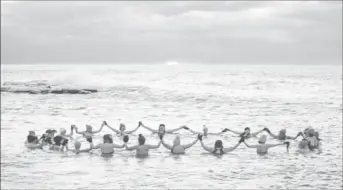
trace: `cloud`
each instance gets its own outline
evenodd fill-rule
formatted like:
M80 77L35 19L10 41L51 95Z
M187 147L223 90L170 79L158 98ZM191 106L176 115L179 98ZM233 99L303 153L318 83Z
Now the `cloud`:
M245 2L236 1L196 2L151 2L71 1L33 1L29 2L21 1L14 2L2 1L1 14L1 59L2 63L14 63L83 62L138 63L163 62L171 60L200 63L302 63L306 64L315 63L342 63L342 2L285 1Z

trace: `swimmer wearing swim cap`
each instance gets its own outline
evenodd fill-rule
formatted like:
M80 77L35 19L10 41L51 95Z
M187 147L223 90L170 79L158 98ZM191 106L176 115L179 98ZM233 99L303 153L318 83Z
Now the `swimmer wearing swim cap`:
M224 148L223 146L223 142L220 140L216 140L213 147L206 146L203 142L202 135L200 134L198 134L198 138L200 141L202 148L207 151L215 155L222 155L226 153L231 152L237 148L241 143L240 140L234 147L228 148Z
M190 148L197 143L199 139L197 138L191 143L185 145L181 145L181 141L179 136L176 136L173 142L173 145L170 145L163 141L163 136L160 137L160 138L163 146L168 149L172 151L170 152L173 154L184 154L186 149Z
M121 136L134 133L134 132L138 130L141 125L141 122L139 122L137 127L134 129L130 131L128 131L126 130L126 126L122 123L119 124L119 130L116 129L110 126L109 126L107 122L105 122L105 125L110 129L116 133L116 134Z
M131 151L136 150L136 156L139 157L144 157L149 155L149 150L152 149L156 149L160 147L163 136L161 133L160 138L160 140L158 144L157 145L153 145L145 144L146 139L145 138L142 134L139 134L138 139L138 144L130 147L126 145L125 146L126 150L127 150Z

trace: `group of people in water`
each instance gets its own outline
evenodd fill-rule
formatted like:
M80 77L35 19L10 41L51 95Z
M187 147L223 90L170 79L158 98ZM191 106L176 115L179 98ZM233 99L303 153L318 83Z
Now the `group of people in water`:
M136 156L143 157L148 155L150 149L158 149L162 144L165 148L170 150L172 154L184 154L186 150L190 148L199 141L203 149L206 151L216 155L221 155L233 151L243 142L247 147L256 149L258 154L267 154L269 148L284 145L288 148L290 144L287 140L294 140L301 136L302 138L298 145L299 151L304 152L312 151L319 148L321 139L319 137L319 133L317 132L311 127L306 128L303 132L299 132L295 137L288 136L285 129L280 130L278 134L273 134L267 127L261 130L251 134L250 128L246 127L243 133L226 128L220 132L214 133L208 132L208 128L204 126L202 132L195 131L186 126L182 126L178 128L167 130L164 124L159 125L158 129L153 129L139 122L137 127L129 132L124 124L120 124L118 130L108 125L106 121L103 121L100 128L94 131L91 125L86 125L86 131L81 131L73 124L69 135L65 129L61 129L59 134L56 135L57 131L53 129L48 129L39 139L36 135L34 131L29 131L25 145L29 148L43 148L44 146L48 146L50 150L63 151L70 151L76 153L89 152L94 149L100 149L103 156L104 155L112 155L115 149L120 149L124 148L129 151L136 150ZM203 138L212 135L219 135L226 132L230 132L238 135L239 141L233 147L225 148L222 141L217 139L212 147L204 145ZM129 135L136 131L141 127L142 127L159 136L159 142L155 145L145 144L146 139L144 135L140 134L138 136L138 144L131 146L127 144L129 140ZM170 134L183 129L197 135L193 142L186 144L181 144L181 140L179 135L176 136L172 144L168 144L164 139L165 134ZM103 135L103 142L96 145L93 144L93 136L101 131L106 126L124 141L121 145L113 143L113 139L111 134L107 134ZM266 144L267 138L265 134L261 135L256 145L251 145L244 141L263 132L267 132L271 137L280 141L280 143L272 144ZM81 149L81 144L77 139L74 143L74 149L69 149L68 145L74 133L74 132L83 136L90 144L89 148Z

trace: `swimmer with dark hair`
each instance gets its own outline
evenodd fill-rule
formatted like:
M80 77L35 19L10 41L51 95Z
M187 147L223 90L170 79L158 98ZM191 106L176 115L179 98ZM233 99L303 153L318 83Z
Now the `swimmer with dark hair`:
M162 142L162 135L160 136L160 140L158 144L156 145L151 145L145 144L146 139L145 138L142 134L139 134L138 141L138 145L135 145L130 147L125 144L125 149L131 151L136 150L136 156L139 157L144 157L149 155L149 150L151 149L155 149L159 148Z
M181 146L181 141L179 136L176 136L173 142L173 145L170 145L164 142L163 139L163 135L160 135L160 138L163 146L171 151L172 154L185 154L185 150L189 148L190 148L197 143L199 139L197 138L192 142L188 144L182 145Z
M27 140L25 142L25 146L28 148L34 149L39 148L41 149L45 144L43 143L39 143L38 137L36 135L34 131L29 131L29 135L27 136Z
M117 148L117 149L124 148L127 142L124 141L124 144L120 145L114 144L113 141L112 136L109 134L105 134L103 137L103 143L99 143L99 144L91 148L94 149L100 149L103 156L104 155L112 155L114 153L114 149ZM128 138L127 138L123 139L126 140L128 141Z
M314 129L310 128L307 132L308 134L306 135L309 135L304 138L309 142L309 148L312 152L314 149L318 149L320 144L319 139L318 140L319 136L319 133L317 134L316 133ZM317 137L316 135L318 135L318 137Z
M122 136L126 134L131 134L138 130L141 125L141 122L139 122L137 127L134 129L130 131L126 131L126 126L124 124L120 123L119 128L119 130L116 129L111 127L111 126L108 125L106 121L104 121L106 126L113 131L118 135Z
M203 137L200 133L198 136L198 138L200 141L201 145L203 148L205 150L215 155L222 155L226 153L230 152L234 150L240 145L241 141L238 142L234 147L228 148L224 148L223 146L223 142L220 140L216 140L214 146L215 147L209 147L204 144L202 140L202 136Z
M90 139L93 135L98 133L101 132L106 123L107 122L103 121L100 128L96 131L93 131L93 127L92 126L87 124L86 126L86 130L84 131L78 131L78 128L74 125L71 126L71 129L75 129L75 131L78 135L79 134L83 135L84 139L85 137L87 141L90 142Z
M156 130L146 126L141 122L140 122L142 127L143 127L152 132L153 133L164 135L165 134L171 134L182 129L185 129L184 126L181 126L181 127L169 130L166 130L166 128L164 124L160 124L158 130Z
M243 141L245 145L249 148L254 148L256 149L258 154L263 155L268 153L268 149L274 147L282 145L285 145L285 143L287 147L287 151L290 143L288 142L281 143L277 144L265 144L267 139L267 137L266 135L262 135L259 140L258 143L260 144L256 145L250 145L245 142L243 136L241 139L242 143Z
M273 134L268 128L264 128L263 130L267 132L270 136L278 140L284 140L289 139L294 140L298 138L299 136L303 136L302 132L300 132L296 135L298 136L293 137L289 136L286 135L286 129L284 129L280 130L278 135Z
M260 133L264 131L263 129L254 133L251 133L250 129L251 128L247 127L245 128L243 133L241 132L236 131L226 128L226 130L235 134L238 134L240 138L241 137L244 137L246 139L253 137L255 137Z
M228 129L227 128L221 131L216 133L212 133L208 132L208 129L204 124L202 132L198 132L191 129L186 126L183 126L183 128L193 133L194 134L201 134L204 136L202 137L207 137L209 135L220 135L230 130Z

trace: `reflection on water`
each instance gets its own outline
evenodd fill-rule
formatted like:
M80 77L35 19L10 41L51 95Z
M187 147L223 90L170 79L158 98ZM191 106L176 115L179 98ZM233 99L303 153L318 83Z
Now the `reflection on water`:
M342 77L341 68L329 67L293 66L297 68L279 67L242 67L224 66L212 67L204 65L195 67L178 65L172 68L168 66L138 66L134 69L127 67L108 66L103 68L82 68L82 72L87 73L87 78L80 73L74 78L62 73L76 72L76 68L60 66L54 69L47 66L35 67L26 66L2 68L2 79L9 82L45 80L49 85L90 86L98 89L99 93L85 94L17 94L1 92L1 186L5 189L78 189L117 189L121 188L150 189L184 189L188 188L219 189L342 189ZM69 128L71 124L75 124L82 130L86 124L91 124L96 130L104 119L113 127L117 127L123 121L129 130L134 128L141 119L148 126L155 128L161 123L165 123L168 129L185 124L197 131L201 131L203 124L208 126L210 132L217 132L226 127L242 132L244 127L250 127L253 132L261 129L261 125L267 126L275 133L286 127L288 135L293 136L310 124L318 130L323 140L322 150L309 153L297 151L297 141L291 141L288 153L285 146L270 148L268 155L258 156L255 149L248 149L243 143L233 152L220 156L214 156L204 151L199 143L187 150L185 155L173 155L162 146L158 149L152 150L147 158L137 158L134 151L116 150L114 154L108 157L101 156L99 150L76 155L70 152L64 153L47 150L32 150L24 148L24 142L28 130L35 130L40 135L48 128ZM205 145L212 146L217 139L222 139L225 147L235 146L239 138L229 132L219 136L210 136L204 139ZM136 144L139 132L146 136L148 144L157 144L158 137L141 128L130 137L129 146ZM180 134L183 143L191 143L197 136L183 129ZM82 142L82 148L88 147L87 141L75 134L73 139ZM112 132L106 128L94 140L95 144L102 141L101 135ZM166 135L165 140L171 143L174 139L174 135ZM120 137L114 136L115 143L121 144ZM248 139L249 144L257 143L257 139ZM270 143L278 142L269 138ZM30 69L30 75L24 74Z

